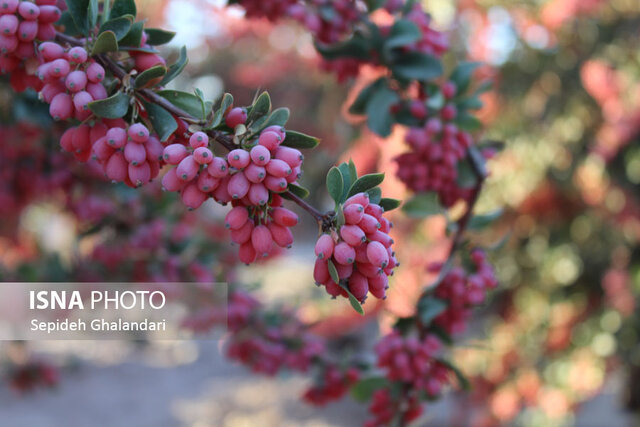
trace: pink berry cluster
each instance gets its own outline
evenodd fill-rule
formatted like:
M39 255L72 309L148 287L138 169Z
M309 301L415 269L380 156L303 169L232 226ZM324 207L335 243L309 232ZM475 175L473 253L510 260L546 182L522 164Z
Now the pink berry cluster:
M42 41L52 40L56 35L54 24L61 18L61 10L56 6L57 0L41 0L31 1L9 0L0 0L0 74L11 74L11 84L18 91L22 91L28 87L35 87L39 89L39 83L33 75L33 68L38 67L38 62L35 47L35 40Z
M290 248L293 243L293 237L290 228L298 224L298 215L282 206L282 198L275 194L267 207L238 205L231 209L225 218L225 226L231 230L231 240L239 246L239 260L247 265L259 259L269 256L276 245L281 248Z
M423 192L434 191L439 195L440 201L444 206L449 207L461 199L466 199L471 193L470 189L462 188L458 183L458 163L467 156L468 149L473 142L470 134L461 130L453 123L443 124L441 120L434 118L428 120L425 126L412 128L408 131L405 139L411 150L395 158L398 164L397 176L408 188L415 192Z
M332 401L341 399L359 379L360 375L359 371L353 367L342 369L334 364L330 364L323 367L322 375L319 381L305 391L303 398L307 403L318 406L323 406Z
M335 43L341 41L344 37L353 27L360 17L362 12L357 9L356 2L346 0L312 0L304 4L300 3L291 6L287 11L288 16L298 21L308 29L317 40L323 43Z
M434 29L432 26L432 19L430 15L425 12L420 4L416 2L410 12L406 15L406 19L414 23L420 30L422 34L422 38L415 43L415 45L407 47L411 50L417 51L440 57L448 50L449 46L447 35Z
M485 252L479 249L475 249L470 256L473 267L473 272L467 272L463 267L456 267L450 270L434 291L435 297L447 301L448 306L445 311L435 318L434 322L450 334L457 334L463 332L471 312L472 307L481 304L485 299L487 291L495 288L498 283L492 266L487 259ZM436 273L443 266L437 264L429 268Z
M276 312L266 312L250 297L235 298L232 293L228 310L231 333L227 340L227 356L247 366L253 371L269 375L273 375L283 369L305 372L309 369L314 359L322 355L325 350L323 341L319 338L307 331L305 326L297 319L294 313L283 309ZM240 309L234 306L241 305ZM266 318L272 319L266 322Z
M57 368L48 362L41 360L31 360L24 364L12 366L9 370L8 374L10 387L20 393L25 393L33 391L39 387L55 387L59 382L59 373Z
M106 177L113 182L123 182L129 186L135 188L142 186L157 176L162 165L164 147L156 137L151 135L146 126L140 123L136 123L129 126L121 119L112 120L104 119L91 124L85 124L70 128L64 133L61 139L61 145L65 151L72 153L80 161L86 161L91 157L100 164Z
M89 109L88 104L93 101L107 98L107 91L101 82L105 79L105 71L103 67L90 58L86 50L82 47L74 47L67 49L55 42L45 42L39 45L38 49L43 62L39 67L36 74L44 84L40 94L42 100L50 105L50 115L56 120L66 120L73 118L83 121L90 117L92 113Z
M401 425L407 425L422 415L423 410L419 399L414 395L405 396L406 392L400 397L396 396L388 388L384 388L374 391L369 409L369 411L374 417L364 422L364 427L384 427L390 425L396 418Z
M340 295L347 296L346 290L332 279L329 269L329 261L334 265L341 283L362 303L366 300L368 293L379 299L385 299L389 277L398 263L392 248L393 240L389 235L392 223L382 216L384 211L382 207L370 201L367 193L358 193L345 201L343 208L345 223L337 230L322 234L317 241L315 247L316 260L314 270L314 279L317 285L324 285L327 292L335 298Z

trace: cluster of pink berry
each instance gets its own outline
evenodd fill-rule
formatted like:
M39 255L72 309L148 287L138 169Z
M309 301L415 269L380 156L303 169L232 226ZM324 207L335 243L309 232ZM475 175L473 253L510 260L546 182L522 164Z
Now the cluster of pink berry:
M10 215L19 215L21 209L35 198L48 194L57 189L66 187L70 183L72 178L69 161L60 153L50 152L46 149L45 136L42 130L32 125L22 124L9 127L0 127L0 181L0 213L8 225Z
M384 211L379 205L370 202L368 193L358 193L345 201L343 208L345 223L337 231L323 234L318 239L315 246L316 260L314 270L314 279L316 284L325 286L327 292L334 297L341 295L348 296L346 290L332 279L329 269L329 260L334 265L341 281L359 301L364 302L369 292L376 298L385 299L388 286L388 278L398 264L395 254L391 248L394 240L388 235L393 224L382 216Z
M56 6L57 0L41 0L31 1L9 0L0 0L0 73L5 74L11 73L11 83L15 90L22 91L29 87L39 88L39 82L27 68L37 67L38 62L34 44L36 40L45 41L54 39L56 34L53 24L61 18L61 10Z
M305 391L303 398L307 403L318 406L323 406L332 401L338 400L344 396L355 383L359 380L360 374L358 370L352 367L342 370L336 365L330 364L323 367L323 373L320 381Z
M256 259L266 257L271 254L275 244L282 248L290 248L293 243L293 237L290 228L298 224L298 215L282 206L282 198L276 194L272 198L267 207L237 205L228 213L225 219L225 226L231 230L231 240L239 246L239 260L246 264L253 263Z
M398 165L397 176L407 187L415 192L421 192L436 191L440 198L440 202L445 206L449 207L459 200L468 198L471 193L470 189L461 187L458 182L458 163L467 156L468 149L473 142L470 134L461 130L453 123L444 124L440 119L432 118L427 121L424 127L416 128L410 128L405 139L412 151L402 154L396 158Z
M313 0L304 4L298 3L288 8L287 13L288 16L298 21L307 28L318 41L329 44L339 42L349 32L360 17L361 13L358 9L355 2L347 0Z
M287 369L300 372L307 372L314 359L322 355L325 350L324 341L307 331L305 326L291 312L284 310L273 313L264 312L253 304L248 305L245 297L240 303L252 310L251 315L242 329L237 328L232 331L227 340L227 356L247 366L255 372L259 372L268 375L273 375L283 369ZM265 316L272 320L267 324ZM230 313L237 311L230 307ZM274 325L273 318L279 319Z
M56 120L67 120L73 117L80 121L86 120L91 114L88 104L93 101L107 98L107 91L101 83L105 77L105 71L103 67L90 58L86 50L82 47L74 47L67 49L55 42L45 42L39 45L38 49L43 62L39 67L36 74L44 84L40 93L41 99L50 105L50 114Z
M431 16L425 12L420 4L416 2L410 12L406 15L406 19L414 23L420 30L422 34L422 38L415 43L415 45L409 47L409 49L432 55L439 57L445 53L449 47L448 39L446 34L433 29Z
M373 393L369 411L374 417L368 420L364 423L364 427L384 427L390 425L397 418L400 425L407 425L418 418L423 412L422 406L418 398L413 395L399 397L395 396L388 388L382 388Z
M421 340L413 336L403 337L399 332L394 331L379 341L376 347L377 365L384 370L388 379L394 382L400 382L410 384L417 390L423 390L432 397L438 394L442 386L441 376L437 375L438 365L434 357L441 348L441 344L438 339L430 335Z
M64 150L73 154L80 161L86 161L91 157L101 165L107 178L114 182L123 182L131 187L136 188L147 183L158 175L163 159L163 144L154 136L150 135L149 131L141 122L129 126L121 119L112 120L104 119L96 122L92 125L86 124L70 128L64 133L61 139L61 145Z
M474 267L474 271L470 273L459 267L454 268L449 271L435 290L434 295L438 298L446 301L448 305L445 311L435 318L434 322L450 334L456 334L464 331L467 320L471 314L472 307L482 303L485 299L487 291L496 287L498 283L492 266L489 262L484 251L477 249L471 253L471 261ZM442 268L442 264L436 264L430 267L430 271L437 272Z

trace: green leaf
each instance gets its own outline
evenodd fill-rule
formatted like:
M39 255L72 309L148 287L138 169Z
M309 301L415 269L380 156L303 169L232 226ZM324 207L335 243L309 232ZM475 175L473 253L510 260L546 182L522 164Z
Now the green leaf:
M148 86L153 85L153 81L161 78L166 75L167 71L166 67L162 65L157 65L144 71L138 75L135 79L134 85L136 89L140 89Z
M364 192L375 187L379 185L383 182L385 174L383 173L374 173L365 175L356 180L350 188L348 193L347 198L359 193Z
M126 15L130 15L135 18L137 14L137 10L136 5L134 0L115 0L111 9L110 16L111 18L115 18Z
M141 44L144 25L144 22L136 22L132 24L132 25L129 31L126 36L124 36L120 41L121 46L131 46L137 48L139 48Z
M60 26L64 27L64 34L69 35L75 36L82 33L75 23L71 14L68 10L62 13L62 14L60 19L56 22L56 26Z
M385 2L385 0L365 0L366 5L369 12L375 11L377 9L383 6Z
M345 57L360 59L369 59L371 47L369 42L361 33L355 33L351 38L339 43L328 45L316 43L316 49L325 59L330 60Z
M335 202L337 204L341 203L342 199L344 183L343 179L342 174L338 168L334 166L329 171L326 178L326 183L327 189L329 194Z
M108 21L103 24L100 29L100 33L107 31L112 31L115 35L117 40L119 41L128 34L133 24L133 17L130 15L126 15Z
M365 313L363 308L361 304L353 294L344 286L341 288L345 289L348 295L349 301L354 310L359 313L359 314L364 316Z
M147 44L154 46L167 44L175 37L176 33L171 31L168 31L160 29L153 28L149 28L144 30L148 37L147 40Z
M343 206L340 204L338 204L336 210L336 227L339 228L343 226L346 222L344 214Z
M230 93L225 93L222 98L220 102L220 107L215 112L207 124L206 129L212 129L220 125L222 122L223 117L226 112L233 104L233 97Z
M448 332L438 325L434 324L430 324L429 331L436 335L443 342L448 345L452 345L453 344L453 340L451 336L450 336Z
M173 90L163 90L158 92L158 94L168 100L172 104L193 116L199 119L204 119L204 113L201 102L196 95L185 92Z
M459 111L472 110L477 110L482 108L483 104L481 100L477 97L473 96L468 98L464 99L457 103L457 107Z
M310 194L308 190L298 185L291 183L287 186L288 190L288 191L301 198L307 198Z
M332 260L328 260L328 269L331 277L333 281L337 284L339 283L339 276L336 268Z
M102 118L113 119L121 118L126 115L129 108L131 98L123 92L117 92L117 93L106 99L94 101L88 104L91 111L97 116Z
M470 114L466 113L461 113L456 117L454 121L457 126L461 129L466 131L471 132L478 130L482 128L482 122L474 116Z
M349 113L357 115L361 115L365 114L367 104L372 95L381 88L387 86L387 82L386 77L380 77L372 83L363 89L358 95L353 103L349 108Z
M93 47L91 54L96 55L103 53L110 52L114 52L118 51L118 42L115 33L111 31L105 31L99 35Z
M457 177L456 181L459 187L465 189L473 188L477 183L477 178L470 164L468 159L464 159L459 161L457 165Z
M450 76L449 80L456 84L457 92L456 90L457 95L463 94L468 88L470 84L472 75L476 68L477 68L482 64L477 62L461 62L454 70Z
M425 218L430 216L443 214L444 210L440 204L437 193L433 192L429 192L416 195L411 199L405 202L402 209L408 216L416 218Z
M186 66L188 62L187 53L186 47L183 46L180 51L180 55L178 59L175 63L170 66L167 73L160 84L162 86L166 86L167 82L168 83L174 79L183 71Z
M347 163L341 163L338 167L342 175L344 184L343 191L342 196L343 194L343 199L346 199L346 196L354 181L356 180L351 178L350 168ZM357 180L357 175L356 178Z
M399 56L390 67L393 74L399 79L410 80L426 81L434 79L443 74L443 68L441 63L436 57L420 52L407 52Z
M390 135L393 123L393 118L391 114L391 108L399 99L397 92L387 87L382 87L373 94L369 100L366 107L367 123L370 130L383 137L386 137Z
M154 103L150 103L144 102L145 109L147 110L151 123L161 142L167 141L170 136L179 128L174 116L162 107Z
M88 25L89 29L92 29L97 25L99 12L99 1L97 0L90 0L89 4L88 17Z
M272 112L268 119L264 124L264 128L272 126L284 126L287 122L289 118L290 114L290 110L286 107L282 107L277 109Z
M299 132L287 130L285 138L281 145L293 148L302 149L312 149L316 147L319 143L319 139Z
M263 92L257 99L251 108L248 114L247 122L253 122L262 117L270 113L272 104L269 94L267 92Z
M89 27L88 17L89 7L89 0L66 0L68 11L77 29L83 34L88 35Z
M448 306L448 304L443 300L427 296L422 296L418 302L417 309L419 318L421 322L424 326L430 325L435 318L445 311Z
M389 35L384 44L384 49L388 51L399 47L403 47L422 39L422 33L415 23L404 19L400 19L395 22L391 28Z
M380 204L379 203L382 197L382 191L379 187L375 187L366 191L369 196L370 203L376 204Z
M365 378L357 382L351 389L351 394L354 399L359 402L365 402L370 401L372 396L374 392L378 390L386 387L389 385L389 381L384 377L368 377L370 378Z
M491 212L484 214L479 215L475 215L470 219L468 224L468 228L474 230L481 230L485 228L491 224L499 218L503 213L503 209L498 209Z
M460 369L447 360L441 359L436 359L441 363L451 370L455 375L459 383L460 387L464 390L470 390L471 386L470 382Z
M382 198L379 204L384 210L386 212L393 210L399 207L401 203L401 201L396 199L390 198Z
M351 185L351 184L356 181L358 177L356 165L350 157L348 164L349 174L350 181L349 182L349 189Z

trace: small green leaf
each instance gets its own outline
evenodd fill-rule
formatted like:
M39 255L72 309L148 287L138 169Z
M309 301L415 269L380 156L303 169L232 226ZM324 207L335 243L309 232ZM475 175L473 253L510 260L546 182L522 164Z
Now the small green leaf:
M110 52L114 52L118 51L118 42L115 33L112 31L105 31L99 35L93 47L91 54L96 55L103 53Z
M222 98L220 102L220 107L215 112L210 119L207 124L206 129L212 129L222 124L223 117L226 112L233 104L233 97L230 93L225 93Z
M368 40L361 33L355 33L351 38L339 43L328 45L316 43L316 49L325 59L330 60L345 57L357 59L369 59L371 46Z
M263 92L257 99L251 108L248 114L247 122L253 122L262 117L270 113L272 104L269 94L267 92Z
M356 165L350 157L348 164L349 174L350 181L349 186L350 189L351 184L356 181L358 177Z
M429 193L418 194L411 199L405 202L402 209L408 216L416 218L425 218L430 216L443 214L444 210L440 204L437 193L433 192L427 192Z
M166 99L174 105L195 117L200 119L204 119L202 105L198 97L192 94L185 92L173 90L163 90L158 92L158 94Z
M175 63L170 66L167 73L160 84L162 86L164 86L175 78L183 71L186 66L188 62L187 53L186 47L183 46L180 51L180 55L178 59Z
M162 107L154 103L150 103L144 102L144 106L147 111L153 127L161 142L167 141L170 136L179 128L174 116Z
M370 401L372 396L374 392L378 390L386 387L389 385L389 381L384 377L369 377L358 381L351 389L351 394L354 399L359 402L365 402Z
M92 29L97 25L99 13L99 1L97 0L90 0L89 4L88 17L88 23L89 29Z
M351 176L349 164L345 163L341 163L338 167L342 175L344 184L342 196L345 200L351 186L355 180L351 178ZM357 180L357 175L356 178Z
M384 49L388 51L399 47L403 47L422 39L422 33L415 23L405 19L400 19L395 22L391 28L389 35L384 44Z
M331 277L333 281L337 284L339 284L339 276L336 268L332 260L328 260L328 269Z
M385 174L383 173L375 173L373 174L368 174L361 177L353 183L347 195L347 198L359 193L364 192L375 187L379 185L383 182Z
M308 190L298 185L291 183L287 186L288 190L288 191L301 198L307 198L310 194Z
M478 62L461 62L454 70L450 76L449 80L456 84L457 91L456 91L458 95L465 93L468 88L470 84L472 75L476 68L477 68L482 64Z
M88 16L89 10L89 0L66 0L67 8L72 19L77 29L82 33L86 35L88 34L89 28Z
M123 92L119 92L110 97L102 100L94 101L88 104L91 111L97 116L102 118L113 119L121 118L126 115L129 108L131 98Z
M336 210L336 226L338 229L343 226L346 222L344 214L343 206L340 204L338 204Z
M473 188L477 183L477 178L470 164L468 159L464 159L459 161L457 165L457 177L456 181L459 187L465 189Z
M361 304L353 294L344 286L341 288L345 289L348 295L349 301L354 310L359 313L359 314L364 316L365 313L363 308Z
M302 149L312 149L316 147L319 143L319 139L299 132L287 130L285 138L281 145L293 148Z
M130 15L135 18L137 14L137 10L136 5L134 0L115 0L113 3L110 14L110 18L115 18L126 15Z
M393 118L391 112L391 107L398 101L399 97L397 92L385 86L377 90L371 97L368 102L366 107L367 123L370 130L383 137L386 137L390 135L393 123Z
M82 33L82 30L79 29L75 23L71 14L68 10L63 12L60 19L56 22L56 26L60 26L64 27L64 34L69 35L75 36Z
M144 22L136 22L132 24L132 25L129 31L126 36L124 36L120 41L121 46L131 46L137 48L139 48L141 44L144 25Z
M457 126L461 129L466 131L471 132L478 130L482 128L482 122L474 116L470 114L466 113L461 113L456 117L454 121Z
M440 299L435 298L426 296L422 296L418 302L417 309L419 318L423 326L429 326L435 318L441 314L446 310L448 306L446 302Z
M491 224L499 218L503 213L503 209L498 209L491 212L484 214L479 215L475 215L470 219L468 224L468 228L474 230L481 230L485 228Z
M399 79L410 80L426 81L434 79L442 75L443 71L442 63L436 57L420 52L406 52L397 59L391 66L392 73Z
M113 31L118 41L122 40L129 32L133 24L133 17L130 15L126 15L108 21L103 24L100 29L100 33L107 31Z
M367 104L372 95L378 90L383 87L387 85L386 77L380 77L372 83L363 89L358 95L353 103L349 108L349 113L359 115L365 114Z
M147 40L147 44L154 46L167 44L175 37L176 33L171 31L168 31L160 29L153 28L149 28L144 30L148 37Z
M337 204L341 203L342 199L344 183L343 179L342 174L338 168L334 166L329 171L327 175L326 180L327 189L329 194L335 202Z
M370 203L376 204L380 204L379 203L382 197L382 191L379 187L375 187L366 191L369 196Z
M139 89L153 85L153 81L161 78L166 75L167 71L166 67L162 65L157 65L144 71L138 75L135 79L134 85L136 89Z
M393 210L399 207L401 203L401 201L396 199L390 198L382 198L379 204L384 210L386 212Z
M482 101L476 96L473 96L468 98L460 100L457 104L458 111L475 110L482 109L483 105Z
M290 114L290 110L286 107L282 107L277 109L272 112L268 119L264 124L264 128L272 126L284 126L287 122L289 118ZM253 131L256 132L256 130Z

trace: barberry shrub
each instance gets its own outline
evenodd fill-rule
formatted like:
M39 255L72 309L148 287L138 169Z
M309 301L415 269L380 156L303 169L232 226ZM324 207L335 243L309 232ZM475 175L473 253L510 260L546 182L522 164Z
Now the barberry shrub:
M175 63L169 65L155 47L170 42L175 34L137 22L134 0L95 1L83 0L0 0L0 71L8 76L15 91L36 90L53 119L69 125L59 142L62 149L78 161L97 164L107 180L137 189L158 178L166 192L175 192L186 209L193 210L210 201L229 207L224 222L232 241L239 246L237 258L246 265L274 254L276 248L290 248L294 243L291 229L300 219L285 203L297 204L316 220L320 230L315 246L314 281L333 297L347 297L355 310L364 315L363 304L368 297L385 300L393 273L400 266L390 234L393 225L388 212L400 206L401 201L382 196L383 173L359 175L352 161L330 168L326 177L327 191L335 203L332 211L322 212L305 201L310 192L301 186L304 154L318 145L318 139L286 127L291 112L286 108L273 108L269 93L263 92L249 105L236 105L230 93L217 100L207 100L202 91L184 92L165 88L186 68L186 48L182 48ZM352 114L365 116L369 131L386 138L396 126L405 127L408 151L397 158L397 176L415 195L403 207L404 212L418 218L441 213L458 203L466 204L464 216L448 225L453 232L451 249L445 262L438 267L439 278L417 301L414 316L398 319L393 332L382 338L375 349L377 362L340 364L325 354L325 342L310 332L291 310L268 310L250 296L235 290L230 296L230 335L227 345L227 355L259 372L272 375L283 369L319 372L320 381L307 390L305 400L319 405L340 398L348 391L371 402L372 426L411 422L421 415L421 401L437 397L455 374L458 384L465 384L460 372L442 357L442 350L463 328L472 308L484 301L486 291L496 286L493 271L481 249L471 251L464 232L471 222L489 224L488 218L473 217L473 209L486 176L485 159L492 153L476 140L480 123L472 113L481 106L477 97L487 86L473 84L475 64L461 63L445 77L441 57L449 47L446 35L434 29L430 18L416 2L400 0L364 2L341 1L273 2L237 0L249 17L265 17L273 21L290 18L304 25L312 34L325 69L335 72L340 81L357 77L362 65L373 65L383 72L360 92L349 109ZM200 331L225 320L209 315L186 318L185 325ZM135 237L133 246L149 241L160 242L158 221ZM95 258L111 263L119 254L103 250ZM371 20L372 12L387 14L388 20ZM192 275L202 278L212 277L196 267ZM83 209L87 217L100 216L92 209Z

